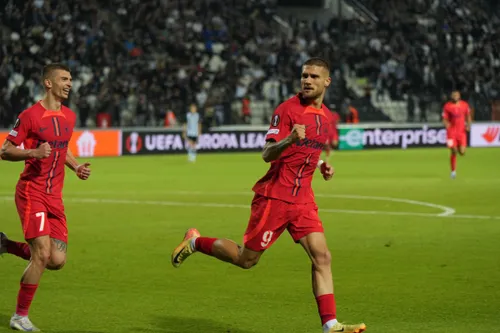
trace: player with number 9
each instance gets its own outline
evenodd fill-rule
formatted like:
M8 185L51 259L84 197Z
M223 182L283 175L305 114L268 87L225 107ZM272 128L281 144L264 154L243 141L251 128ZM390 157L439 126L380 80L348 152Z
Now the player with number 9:
M296 243L300 243L312 261L313 292L315 296L324 333L360 333L366 329L366 324L347 325L337 321L331 269L331 257L327 244L311 185L314 173L317 167L326 181L333 177L333 168L326 162L320 161L320 155L332 135L333 125L332 113L322 104L326 88L330 85L329 66L323 59L314 58L305 62L302 69L301 85L303 90L296 96L279 105L272 118L262 155L265 162L271 162L270 168L266 175L257 182L253 188L255 193L251 206L251 215L244 237L243 247L228 239L201 237L197 229L189 229L180 245L172 252L172 265L178 268L192 253L199 252L233 264L242 268L248 269L256 265L263 253L287 230Z
M29 309L44 270L58 270L65 266L68 234L62 196L62 192L65 175L65 166L73 170L79 179L86 180L90 175L89 163L79 164L68 147L76 121L76 115L61 103L68 98L72 85L71 73L67 66L58 63L45 66L42 75L46 94L43 99L21 113L3 145L0 154L2 160L13 161L25 161L25 168L16 186L15 202L21 221L26 243L9 240L5 234L0 232L0 255L6 252L30 261L21 279L20 289L18 294L16 311L10 321L10 327L15 330L24 331L39 331L28 318ZM16 148L24 143L25 149Z

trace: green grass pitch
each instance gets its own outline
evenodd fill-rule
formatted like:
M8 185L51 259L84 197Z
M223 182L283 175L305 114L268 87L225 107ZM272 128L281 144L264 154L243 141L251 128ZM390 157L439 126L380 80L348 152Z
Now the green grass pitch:
M68 262L62 271L45 273L29 316L44 332L86 333L129 332L283 333L322 332L310 283L310 264L304 251L285 233L252 270L244 271L198 253L177 270L170 265L170 255L188 227L197 227L203 235L232 238L240 243L248 220L252 186L268 168L257 153L200 155L196 164L188 164L185 156L159 156L92 159L93 176L85 183L68 173L65 190L66 209L70 231ZM469 149L465 158L458 158L458 179L449 180L449 157L446 149L413 149L346 152L334 153L332 161L337 171L334 180L325 183L317 173L313 183L333 258L333 273L339 320L347 322L366 322L369 333L434 333L499 332L498 311L500 307L500 149ZM13 190L23 164L1 162L0 205L0 229L14 239L21 239L22 233L13 200ZM20 277L26 265L21 259L6 254L0 261L0 332L8 332L8 321L14 310Z

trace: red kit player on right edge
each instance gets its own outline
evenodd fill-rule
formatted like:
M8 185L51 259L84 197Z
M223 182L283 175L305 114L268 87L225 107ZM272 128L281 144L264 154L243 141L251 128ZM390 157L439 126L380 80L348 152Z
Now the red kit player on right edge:
M332 167L318 158L332 134L332 114L323 103L326 88L330 85L329 66L323 59L311 58L303 65L301 79L301 93L278 106L272 118L262 155L264 161L272 163L266 175L257 182L253 189L255 193L251 206L251 215L244 237L243 247L228 239L201 237L197 229L189 229L183 241L172 253L172 265L178 268L192 253L199 252L243 268L248 269L257 264L261 256L280 236L286 228L296 243L300 243L312 261L312 272L313 290L322 324L324 333L359 333L365 331L366 324L346 325L336 320L336 308L331 269L331 257L311 185L315 169L319 168L324 179L330 181L334 172Z
M467 144L467 132L470 131L471 121L471 116L469 104L461 99L460 91L454 90L451 95L452 101L445 103L443 110L443 122L447 130L447 146L451 151L450 159L451 167L451 178L456 179L456 165L457 151L462 157L465 153Z

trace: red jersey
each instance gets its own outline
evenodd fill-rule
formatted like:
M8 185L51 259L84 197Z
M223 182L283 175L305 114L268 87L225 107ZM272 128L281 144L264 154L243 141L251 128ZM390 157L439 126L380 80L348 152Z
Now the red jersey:
M465 128L466 118L470 113L470 108L468 103L461 100L456 103L452 102L448 102L444 105L442 117L450 122L450 126L448 131L453 133L460 134L465 132Z
M279 105L273 115L270 127L266 137L266 141L271 140L280 141L290 134L294 124L306 125L306 138L295 143L287 148L277 160L273 161L266 175L257 182L253 188L254 193L292 203L305 203L314 202L314 194L311 186L313 175L322 152L326 143L331 136L333 119L332 114L324 104L320 110L311 106L303 105L299 97L295 96Z
M57 196L61 196L63 187L65 172L65 165L68 145L71 138L76 121L76 115L67 107L61 105L61 111L53 111L45 109L40 102L20 113L13 130L9 134L7 139L17 146L24 144L24 149L35 149L41 144L45 142L49 143L52 149L51 155L47 158L43 159L37 159L33 158L25 161L25 167L23 172L20 177L20 181L27 181L31 182L31 187L44 193Z

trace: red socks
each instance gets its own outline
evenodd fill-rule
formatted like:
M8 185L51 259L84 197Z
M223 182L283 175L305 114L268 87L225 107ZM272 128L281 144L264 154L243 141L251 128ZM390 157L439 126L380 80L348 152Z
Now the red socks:
M35 284L25 284L21 282L21 286L18 295L16 311L16 314L20 316L28 316L29 309L32 301L34 297L36 291L38 287L38 284L34 285Z
M317 296L316 299L319 314L321 318L322 325L325 325L328 321L336 319L336 305L335 301L334 294L324 294L326 295Z
M6 248L7 248L7 252L14 255L26 260L30 260L31 256L29 245L26 243L17 242L8 240Z
M450 160L451 164L451 171L455 171L456 169L456 163L457 155L455 154L451 154Z
M198 237L195 241L195 249L198 251L208 255L212 255L212 249L213 245L217 239L218 238Z

